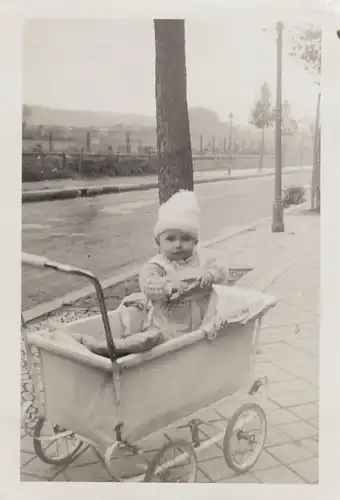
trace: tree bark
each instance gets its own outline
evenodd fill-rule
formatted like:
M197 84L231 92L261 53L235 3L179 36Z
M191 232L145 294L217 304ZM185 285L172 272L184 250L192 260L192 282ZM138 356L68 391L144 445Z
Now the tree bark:
M317 147L316 171L315 186L315 210L320 213L321 209L321 201L320 178L321 156L321 126L319 126L318 134Z
M157 134L158 171L159 189L159 199L161 204L168 200L172 195L181 189L193 190L193 166L186 89L185 27L184 20L158 19L154 21L156 62L156 80L155 84L156 104Z
M261 149L260 154L259 167L259 171L262 171L263 166L264 150L264 135L265 133L264 126L261 130Z
M311 210L317 210L318 200L318 191L320 194L320 161L318 157L320 147L319 142L320 115L320 111L321 93L318 94L317 104L316 117L314 137L313 152L313 169L312 173L311 202Z

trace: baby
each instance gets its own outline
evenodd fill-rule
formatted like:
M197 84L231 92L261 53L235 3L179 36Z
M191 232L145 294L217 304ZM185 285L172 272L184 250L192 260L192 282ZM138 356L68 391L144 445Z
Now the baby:
M213 257L206 258L203 253L198 251L197 246L199 239L199 210L194 192L180 191L160 207L158 218L154 231L158 254L146 263L141 272L139 281L141 290L151 302L152 306L150 314L150 326L162 332L163 341L197 329L201 323L207 308L213 283L227 282L228 274L228 268ZM186 280L191 279L199 284L193 294L185 296Z
M199 210L194 192L180 191L160 207L157 221L154 231L158 254L152 258L144 265L139 278L141 291L151 306L148 323L141 327L142 332L133 334L128 337L114 340L118 357L149 350L158 344L197 329L200 325L207 309L213 284L227 282L228 274L228 269L214 257L206 258L203 253L198 251L197 246L199 239ZM108 357L106 342L95 340L87 335L71 334L75 339L96 354ZM193 292L187 294L188 282L198 283Z

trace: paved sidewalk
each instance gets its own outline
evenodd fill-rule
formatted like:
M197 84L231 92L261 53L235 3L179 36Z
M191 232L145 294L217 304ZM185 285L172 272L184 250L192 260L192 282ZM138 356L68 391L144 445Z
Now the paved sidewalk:
M257 356L256 373L269 376L269 400L263 403L268 422L268 432L264 451L250 473L238 477L226 465L220 443L198 455L199 467L198 482L313 483L318 482L318 417L319 379L318 375L319 281L319 232L320 218L312 213L299 211L285 214L285 233L272 234L269 222L249 232L214 246L228 254L231 268L246 264L255 269L239 280L238 285L265 291L274 295L279 299L279 303L264 319L260 337L260 346ZM110 477L91 448L85 448L69 468L63 470L43 464L33 453L32 439L26 434L21 438L21 481L109 481ZM199 416L209 418L219 415L221 428L226 427L226 420L240 403L236 400L217 404L218 415L210 409ZM183 432L173 430L173 436Z
M158 179L156 175L148 175L144 176L119 177L115 178L110 177L97 179L65 179L36 182L30 182L22 183L22 202L29 202L46 201L56 199L62 199L75 198L81 196L93 196L114 193L149 189L158 187ZM260 172L256 169L234 169L230 175L227 168L222 169L199 171L194 172L194 180L195 184L205 183L226 180L235 180L274 175L274 169L268 168L264 169ZM283 169L283 174L312 170L310 166L287 167Z

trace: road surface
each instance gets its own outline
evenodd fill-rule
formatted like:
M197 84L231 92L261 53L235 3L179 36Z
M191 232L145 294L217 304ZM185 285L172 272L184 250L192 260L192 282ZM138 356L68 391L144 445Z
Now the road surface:
M148 191L130 192L110 195L89 199L76 199L24 204L22 211L22 246L24 252L40 255L91 270L102 279L121 273L146 261L155 251L152 231L157 217L158 201L158 191L153 189ZM195 189L201 209L201 240L205 241L215 237L227 230L252 223L271 214L274 188L273 176L243 180L227 181L197 185ZM23 267L22 298L24 310L88 285L83 280L59 274L52 271L40 271ZM311 180L311 171L283 175L283 186L295 184L309 185Z

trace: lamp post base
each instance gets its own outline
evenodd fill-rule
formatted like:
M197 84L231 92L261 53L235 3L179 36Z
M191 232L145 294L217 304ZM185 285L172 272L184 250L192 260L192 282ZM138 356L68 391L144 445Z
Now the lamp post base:
M273 217L272 228L272 232L284 232L283 213L284 209L283 206L283 202L284 201L280 200L281 201L275 200L273 204Z

